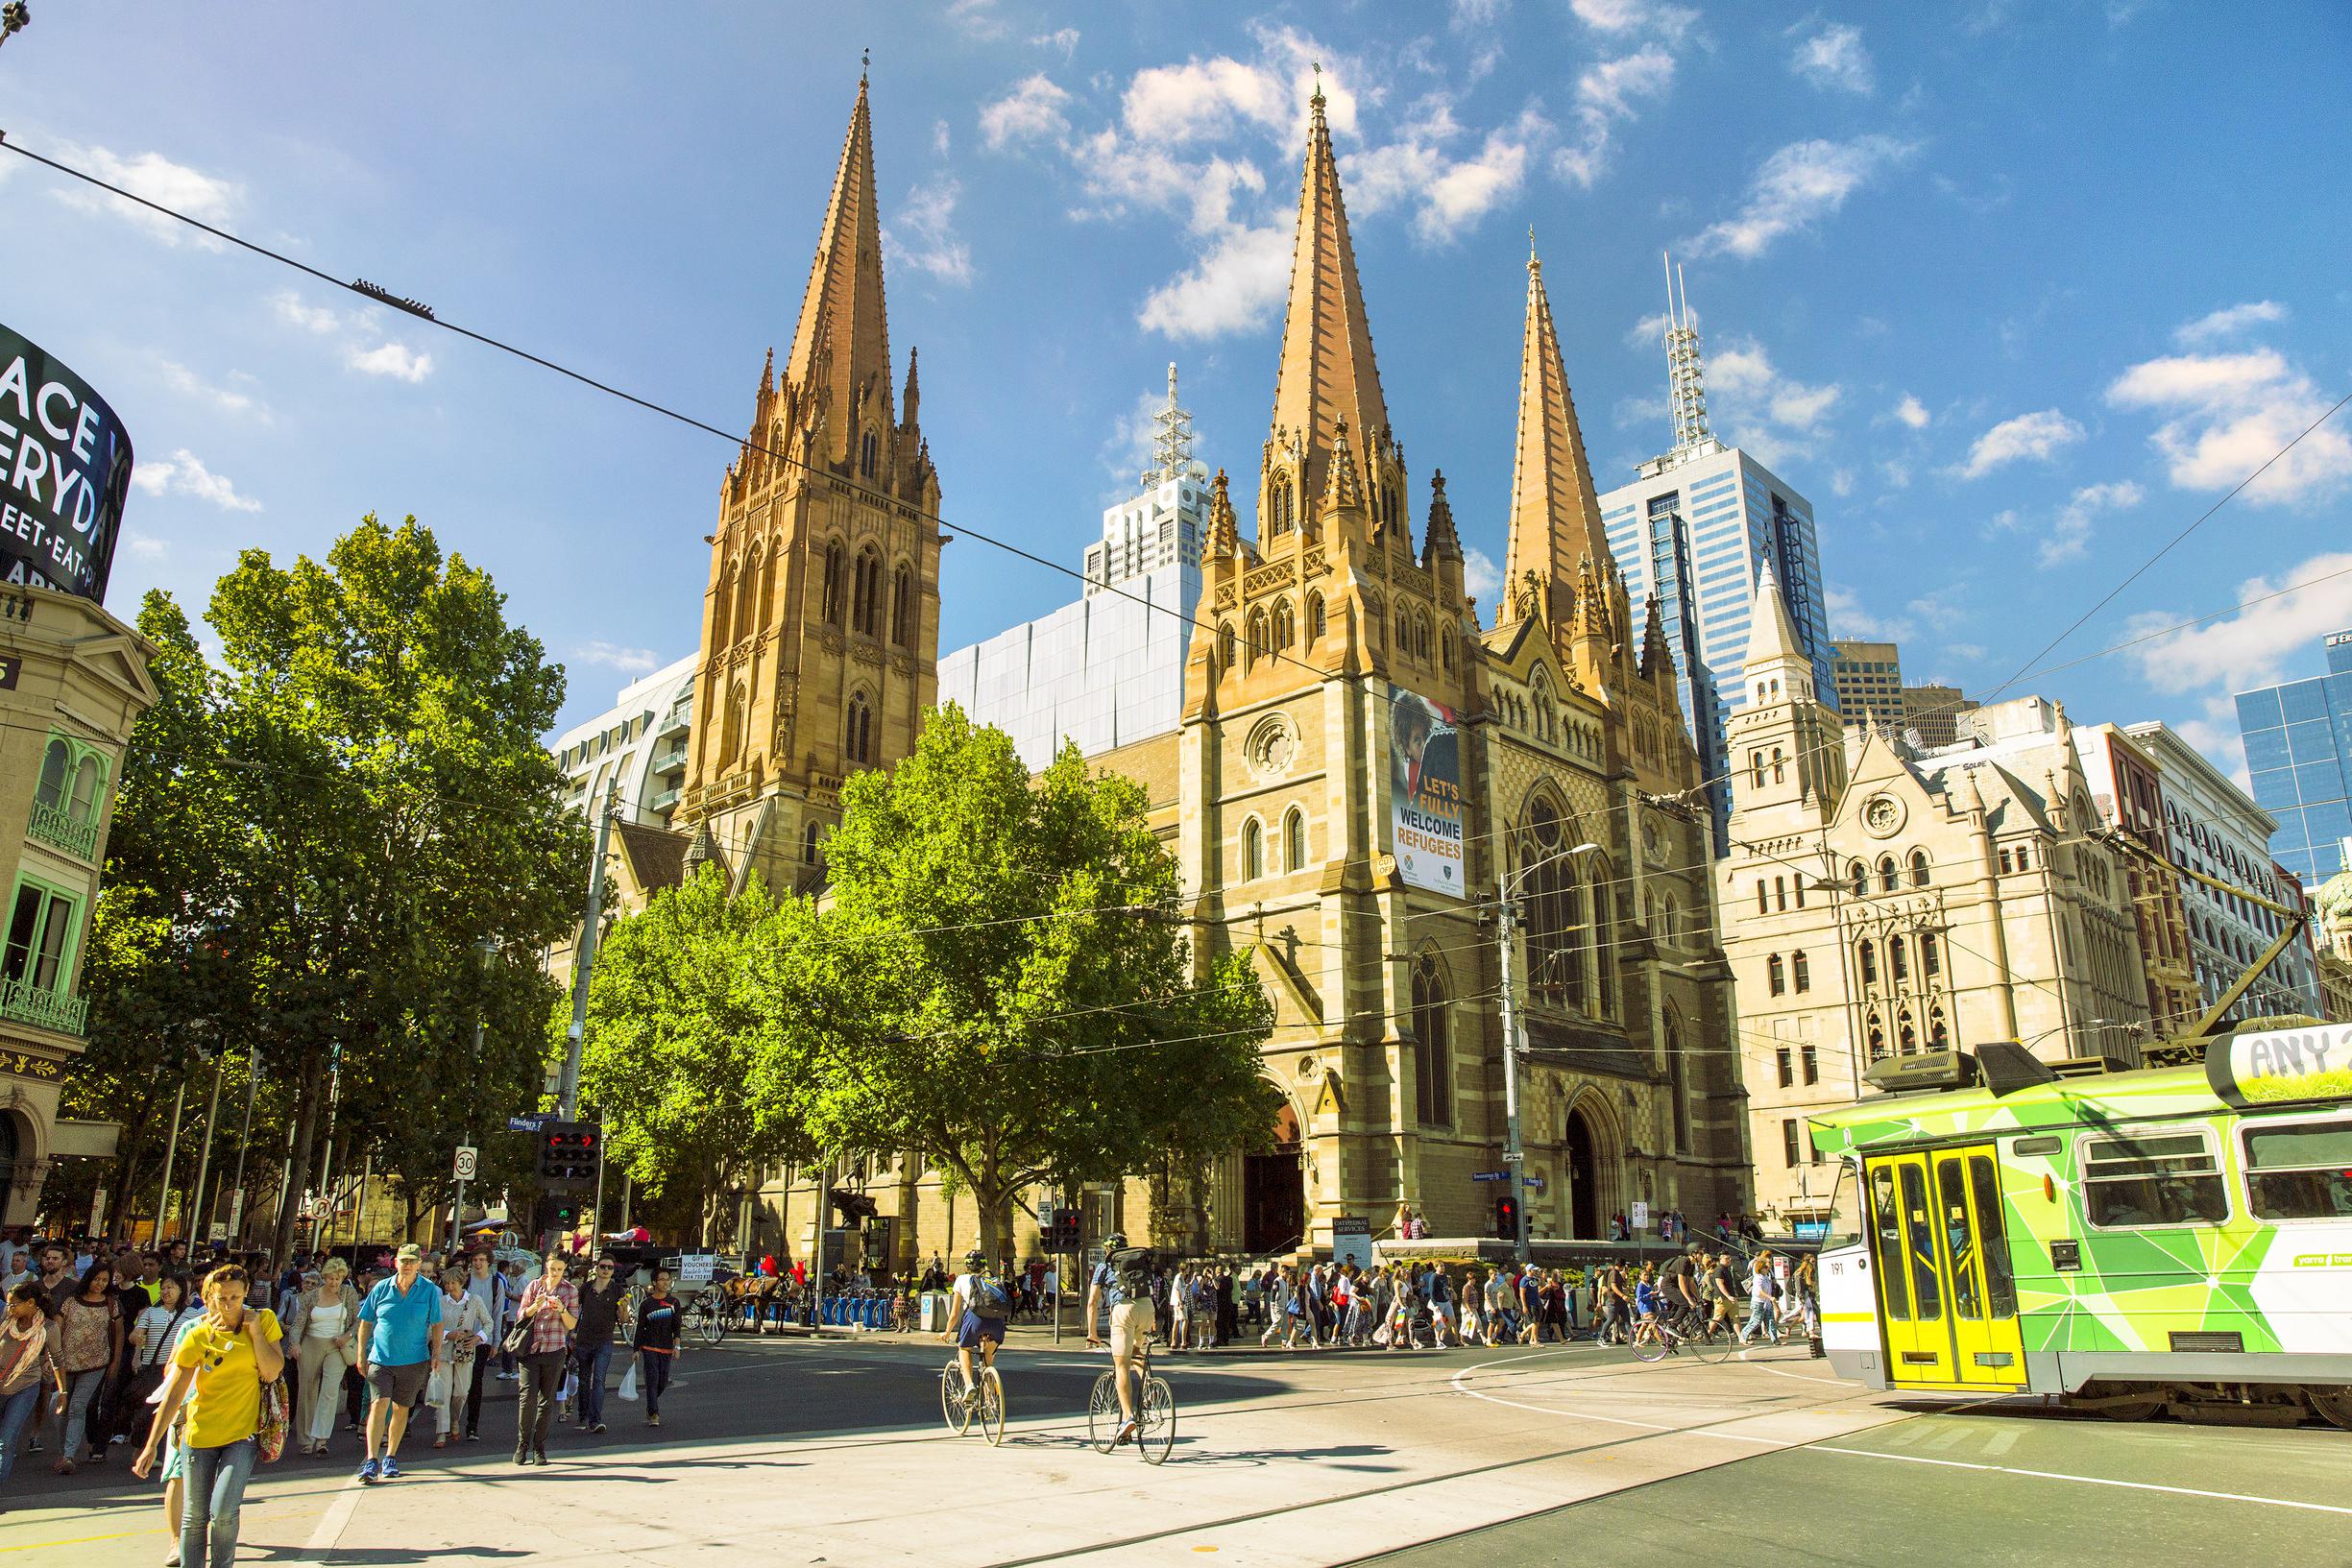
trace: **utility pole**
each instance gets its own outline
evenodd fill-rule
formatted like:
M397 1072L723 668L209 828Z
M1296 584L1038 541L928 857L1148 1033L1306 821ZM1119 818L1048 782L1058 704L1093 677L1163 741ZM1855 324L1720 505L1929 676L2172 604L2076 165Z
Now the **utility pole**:
M617 805L618 778L610 785L599 812L589 891L575 968L573 1016L568 1031L566 1055L560 1082L559 1118L567 1122L576 1120L577 1094L592 974L600 935L601 907L611 823Z
M184 1104L186 1084L184 1071L176 1095L175 1107L151 1242L153 1246L159 1250L163 1242L162 1231L172 1189L172 1177Z
M206 1113L205 1137L199 1170L190 1202L188 1224L193 1227L203 1224L205 1189L208 1179L210 1160L225 1062L216 1057L214 1081L211 1089L209 1106ZM208 1235L195 1238L198 1242L208 1241Z
M1513 954L1517 914L1515 900L1506 895L1498 904L1498 928L1500 951L1501 1012L1506 1097L1506 1149L1503 1157L1514 1214L1514 1260L1523 1268L1529 1260L1528 1229L1521 1181L1524 1155L1522 1143L1518 1087L1520 1048L1513 972Z
M249 1047L248 1086L242 1121L242 1131L237 1151L236 1169L230 1224L233 1242L241 1246L244 1242L246 1156L252 1134L252 1122L259 1072L258 1046Z

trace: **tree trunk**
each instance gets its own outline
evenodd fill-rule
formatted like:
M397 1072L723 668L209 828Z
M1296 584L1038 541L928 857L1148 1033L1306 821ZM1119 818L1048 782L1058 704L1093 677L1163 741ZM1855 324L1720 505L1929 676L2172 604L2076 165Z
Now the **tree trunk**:
M916 1155L910 1151L901 1154L900 1178L897 1185L897 1218L894 1229L892 1265L894 1272L902 1276L909 1276L919 1271L919 1244L916 1222L919 1217L919 1197L916 1182Z
M281 1207L273 1226L273 1255L285 1256L290 1250L294 1219L315 1166L315 1145L326 1132L322 1116L324 1067L323 1053L314 1048L305 1049L297 1072L301 1087L296 1127L292 1140L292 1170L286 1184L289 1199Z
M992 1154L984 1156L974 1191L980 1229L979 1245L986 1261L992 1266L1006 1258L1008 1249L1010 1193L999 1180L999 1165Z

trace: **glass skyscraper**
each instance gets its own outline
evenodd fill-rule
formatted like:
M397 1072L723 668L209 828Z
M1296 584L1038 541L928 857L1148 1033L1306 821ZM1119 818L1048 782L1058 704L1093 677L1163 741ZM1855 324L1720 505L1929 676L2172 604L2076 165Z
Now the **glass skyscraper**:
M2329 635L2324 643L2327 674L2239 693L2235 699L2255 801L2278 819L2279 828L2270 845L2274 858L2313 889L2347 866L2345 839L2352 838L2352 629Z

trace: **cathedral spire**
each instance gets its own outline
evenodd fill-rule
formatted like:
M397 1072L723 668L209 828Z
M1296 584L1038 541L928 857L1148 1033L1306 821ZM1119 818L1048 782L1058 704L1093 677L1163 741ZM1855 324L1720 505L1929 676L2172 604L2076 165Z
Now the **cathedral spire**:
M1516 584L1529 570L1565 584L1586 566L1606 574L1612 565L1538 256L1533 253L1531 238L1516 442L1505 581Z
M1343 422L1353 430L1365 459L1370 460L1387 444L1390 424L1380 383L1319 80L1312 100L1308 145L1302 175L1292 274L1271 426L1300 443L1306 454L1301 489L1307 497L1322 495L1335 434Z
M881 417L867 419L864 429L889 426L892 395L867 84L861 76L785 374L803 398L814 394L823 398L827 430L821 448L834 463L849 462L852 415L862 396L881 398Z

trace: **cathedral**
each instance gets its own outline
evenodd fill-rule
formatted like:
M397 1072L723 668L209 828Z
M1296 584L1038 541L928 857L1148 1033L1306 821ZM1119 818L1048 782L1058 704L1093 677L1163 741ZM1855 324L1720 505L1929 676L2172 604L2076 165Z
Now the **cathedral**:
M1091 758L1145 785L1156 830L1178 857L1196 940L1206 953L1248 950L1278 1015L1263 1067L1283 1097L1269 1151L1227 1156L1205 1194L1208 1235L1155 1236L1160 1244L1256 1255L1330 1250L1336 1227L1382 1233L1404 1203L1439 1237L1493 1236L1506 1128L1503 988L1517 1001L1527 1218L1534 1239L1598 1239L1638 1204L1705 1218L1750 1205L1728 967L1712 934L1709 822L1656 603L1637 609L1610 554L1538 258L1530 253L1503 601L1486 618L1464 589L1464 552L1439 470L1418 497L1386 405L1321 90L1312 100L1287 314L1255 492L1214 477L1178 727ZM682 874L706 861L782 890L820 886L824 838L845 773L906 757L935 690L942 492L917 423L914 364L895 398L887 340L866 84L861 81L789 356L761 373L750 439L723 479L694 692L697 720L678 812ZM746 1200L747 1241L801 1254L812 1242L819 1184L860 1186L893 1226L897 1262L950 1249L977 1233L968 1198L947 1199L912 1162L882 1158L849 1171L781 1170ZM1152 1227L1140 1180L1084 1194L1087 1235Z

